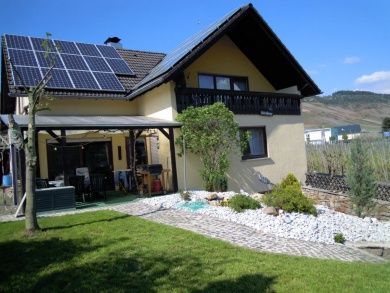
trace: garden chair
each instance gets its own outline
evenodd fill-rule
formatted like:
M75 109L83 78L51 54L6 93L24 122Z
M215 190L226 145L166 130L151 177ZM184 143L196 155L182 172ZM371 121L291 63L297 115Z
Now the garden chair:
M90 188L91 194L103 194L105 200L107 199L106 194L105 182L105 178L104 174L90 174Z
M69 176L69 185L75 187L75 195L79 197L82 197L84 203L85 201L85 195L84 180L84 176L73 175L75 176Z

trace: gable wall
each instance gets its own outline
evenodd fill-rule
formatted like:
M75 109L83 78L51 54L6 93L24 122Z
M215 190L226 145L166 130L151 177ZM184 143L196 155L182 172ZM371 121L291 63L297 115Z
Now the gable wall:
M185 75L187 87L198 87L198 73L206 73L227 75L248 77L249 87L249 91L275 92L274 88L262 74L231 40L228 36L224 36L208 50L190 65L185 71Z

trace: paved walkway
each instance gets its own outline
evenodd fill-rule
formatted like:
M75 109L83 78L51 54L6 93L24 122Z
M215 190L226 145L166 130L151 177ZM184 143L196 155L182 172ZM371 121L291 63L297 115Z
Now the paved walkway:
M358 249L342 245L334 244L325 244L278 237L271 234L266 234L249 227L236 223L226 221L208 216L181 210L165 209L160 209L145 204L141 202L133 202L109 208L111 209L120 212L176 227L188 230L210 237L219 239L240 246L264 252L279 253L297 256L304 256L323 259L334 259L344 261L382 262L384 260L379 257L374 256Z

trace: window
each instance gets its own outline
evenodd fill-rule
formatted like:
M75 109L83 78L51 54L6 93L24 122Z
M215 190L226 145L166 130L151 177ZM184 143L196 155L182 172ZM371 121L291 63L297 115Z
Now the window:
M226 90L243 91L248 91L248 79L245 77L239 77L227 76L217 75L199 74L198 79L199 84L199 88L210 89Z
M265 127L248 127L240 129L240 138L242 146L242 160L257 158L267 157L267 149L266 134Z
M214 89L214 77L210 75L199 75L199 87L201 88L210 89Z

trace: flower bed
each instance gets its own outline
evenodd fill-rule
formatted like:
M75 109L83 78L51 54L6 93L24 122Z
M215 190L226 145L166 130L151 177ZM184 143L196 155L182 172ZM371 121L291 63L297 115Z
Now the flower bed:
M252 210L246 210L240 213L234 211L230 208L226 207L210 205L205 205L205 208L199 209L193 212L242 224L263 232L273 234L281 237L326 243L334 243L334 235L338 233L342 233L348 242L359 242L363 241L374 242L390 242L390 222L381 222L373 218L366 218L362 219L355 216L345 214L331 210L324 206L316 205L317 212L317 216L298 213L288 213L284 212L276 216L265 214L262 209ZM141 199L144 203L155 206L166 208L180 209L180 205L184 203L179 194L173 194L164 196ZM192 201L200 200L207 201L206 198L213 193L202 191L194 191L190 193ZM216 193L219 198L230 198L236 194L233 192Z

